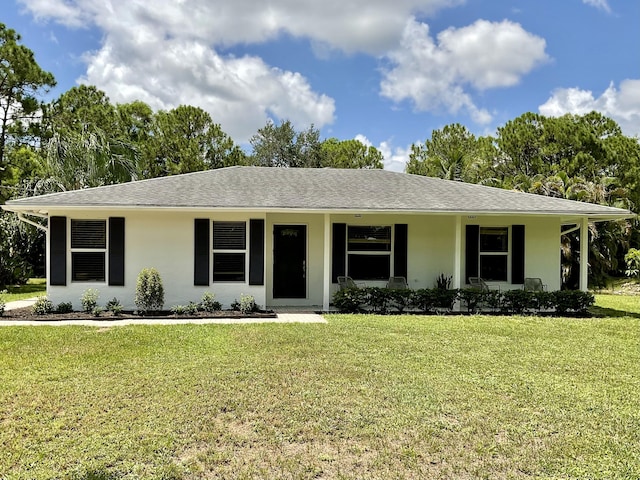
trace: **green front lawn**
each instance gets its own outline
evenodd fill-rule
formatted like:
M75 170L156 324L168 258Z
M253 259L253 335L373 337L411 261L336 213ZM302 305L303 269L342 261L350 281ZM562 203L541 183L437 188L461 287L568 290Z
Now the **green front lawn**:
M46 279L40 278L33 278L28 280L27 284L16 286L10 286L6 287L7 293L2 295L2 300L6 302L28 299L47 294L46 293Z
M40 326L0 328L0 479L67 478L72 479L319 478L640 478L640 321L636 318L557 319L528 317L398 316L332 315L328 324L301 324L138 326L105 328Z

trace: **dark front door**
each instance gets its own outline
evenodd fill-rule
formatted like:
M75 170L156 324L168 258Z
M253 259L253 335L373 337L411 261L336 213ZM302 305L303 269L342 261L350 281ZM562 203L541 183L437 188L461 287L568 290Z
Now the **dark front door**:
M274 258L273 281L273 298L306 298L306 225L275 225L274 230Z

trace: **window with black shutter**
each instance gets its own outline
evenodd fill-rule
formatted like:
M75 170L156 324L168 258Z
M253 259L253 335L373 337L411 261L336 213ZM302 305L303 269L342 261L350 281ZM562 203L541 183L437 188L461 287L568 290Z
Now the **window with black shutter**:
M71 261L72 281L77 282L104 282L106 277L106 270L105 263L107 247L107 235L106 220L83 220L71 219Z
M388 280L390 276L391 264L391 226L347 226L347 265L348 275L357 280Z
M213 282L244 282L246 277L246 222L235 222L213 221Z

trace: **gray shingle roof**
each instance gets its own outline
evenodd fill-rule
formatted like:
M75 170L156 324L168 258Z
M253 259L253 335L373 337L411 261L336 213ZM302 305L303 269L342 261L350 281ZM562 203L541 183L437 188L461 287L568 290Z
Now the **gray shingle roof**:
M297 169L254 167L231 167L213 170L19 199L7 202L7 208L18 210L45 210L58 207L157 208L208 208L276 210L436 212L470 214L495 213L571 215L618 218L632 215L627 210L476 185L382 170Z

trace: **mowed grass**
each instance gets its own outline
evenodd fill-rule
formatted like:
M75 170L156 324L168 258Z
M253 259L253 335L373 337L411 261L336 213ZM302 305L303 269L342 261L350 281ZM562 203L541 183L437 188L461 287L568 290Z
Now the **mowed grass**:
M630 317L581 319L471 316L402 316L331 315L327 324L298 324L145 326L104 328L43 326L0 328L0 479L60 479L331 478L640 478L640 320Z
M25 285L11 286L6 287L7 293L1 294L1 299L6 302L28 299L43 295L46 295L46 279L42 278L31 278Z

